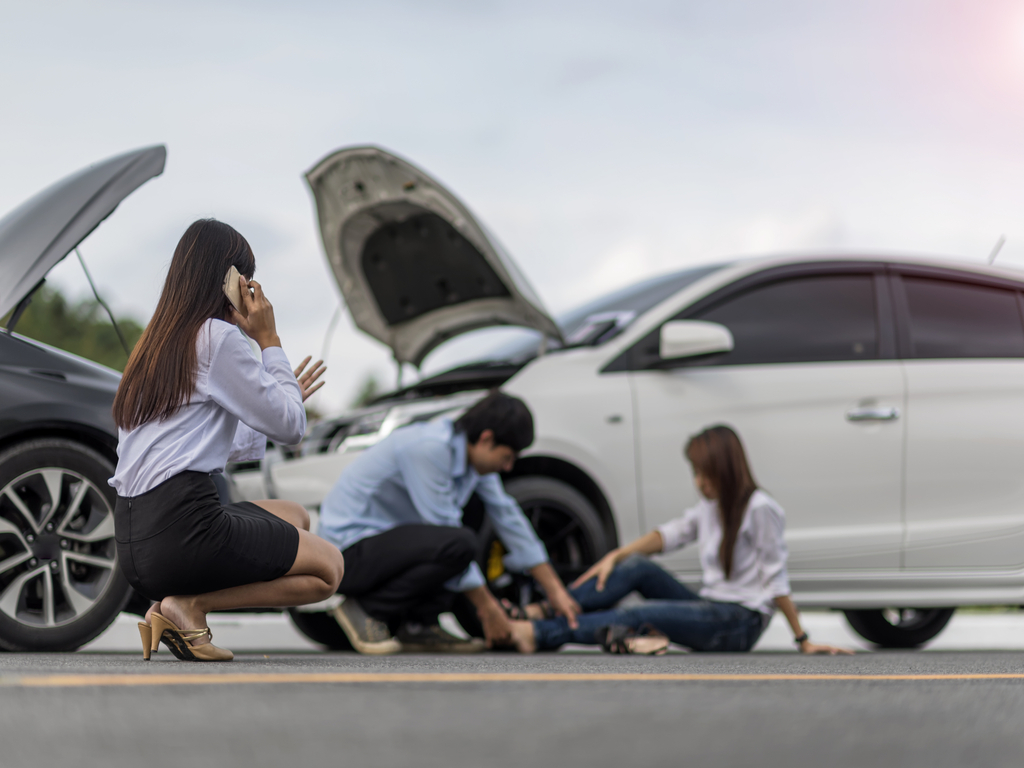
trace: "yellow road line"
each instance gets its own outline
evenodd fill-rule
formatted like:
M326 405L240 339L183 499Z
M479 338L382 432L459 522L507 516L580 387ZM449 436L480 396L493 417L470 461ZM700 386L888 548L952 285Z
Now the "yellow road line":
M591 673L312 673L198 673L156 674L80 674L0 676L0 687L31 687L35 688L112 686L117 687L172 685L324 684L405 683L569 682L751 682L922 681L1023 680L1024 674L1006 673L978 674L791 674Z

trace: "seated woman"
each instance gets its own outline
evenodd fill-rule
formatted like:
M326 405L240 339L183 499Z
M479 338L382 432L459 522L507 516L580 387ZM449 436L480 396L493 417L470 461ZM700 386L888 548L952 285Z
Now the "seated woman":
M566 643L598 644L615 653L662 653L671 641L696 651L749 652L764 630L777 606L785 614L800 650L805 653L852 653L844 649L811 643L801 626L796 607L789 596L782 507L755 485L741 442L735 432L727 426L713 426L690 439L684 453L692 466L696 486L704 499L680 516L628 545L611 551L573 583L570 592L583 609L574 630L563 617L546 617L544 604L532 604L523 611L507 606L517 621L513 621L513 642L522 653L556 648ZM703 572L703 585L698 596L645 555L672 551L696 540ZM643 596L646 602L628 607L613 607L633 590Z
M228 661L232 652L213 646L205 615L210 611L254 607L285 607L320 601L335 593L343 574L343 557L336 547L308 532L309 516L299 504L277 500L222 505L210 474L222 472L227 461L262 458L268 437L281 444L299 443L307 426L302 402L321 385L315 383L324 370L318 362L305 372L308 357L293 374L277 333L273 309L258 283L250 280L256 263L247 241L231 227L214 219L193 222L177 244L156 310L130 357L114 401L114 419L119 429L118 464L110 484L116 489L115 536L119 565L134 589L154 602L139 627L146 660L162 640L180 660ZM239 327L262 349L257 359ZM228 285L231 266L238 269L237 286ZM229 287L236 287L235 300L226 298Z

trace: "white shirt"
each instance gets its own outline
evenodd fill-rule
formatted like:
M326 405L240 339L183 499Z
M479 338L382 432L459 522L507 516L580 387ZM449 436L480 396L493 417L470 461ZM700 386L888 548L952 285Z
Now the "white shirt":
M119 430L118 461L116 472L109 482L121 497L133 497L145 493L175 475L188 470L210 473L222 472L228 461L256 460L264 456L267 436L279 444L290 445L300 442L305 431L306 421L300 388L284 351L279 347L270 347L262 351L262 363L254 357L252 348L237 327L223 320L209 319L197 334L197 373L195 386L188 403L167 419L149 421L130 431Z
M706 599L739 604L769 616L775 611L774 598L791 594L786 567L787 552L784 536L784 510L770 497L759 489L750 497L734 547L731 579L726 578L718 556L723 531L716 501L703 500L685 512L682 517L670 521L657 528L663 539L664 552L675 550L697 540L703 575L703 585L699 594Z

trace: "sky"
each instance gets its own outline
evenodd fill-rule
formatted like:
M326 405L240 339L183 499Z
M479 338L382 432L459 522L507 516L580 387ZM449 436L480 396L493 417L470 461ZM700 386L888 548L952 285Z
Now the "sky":
M1024 266L1024 2L976 0L802 0L686 2L555 2L466 0L349 2L15 2L0 0L0 216L55 180L100 159L159 142L169 149L165 172L129 196L80 248L104 296L118 313L149 320L177 239L193 219L212 215L237 227L255 249L258 279L275 306L280 334L291 360L319 354L340 296L326 263L304 171L343 145L377 144L405 157L448 186L497 235L554 315L633 280L687 266L767 253L920 254L980 262L1005 234L999 265ZM367 373L395 382L390 350L356 330L344 312L328 347L328 381L316 405L329 414L346 408ZM74 298L90 290L75 259L66 259L49 279Z

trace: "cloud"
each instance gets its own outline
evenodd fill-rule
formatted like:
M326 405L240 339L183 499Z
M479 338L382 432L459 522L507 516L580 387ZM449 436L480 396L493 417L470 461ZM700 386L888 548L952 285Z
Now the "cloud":
M866 2L841 4L794 0L719 3L635 2L341 3L191 2L148 4L95 0L88 4L8 4L0 31L0 87L5 97L0 133L0 213L72 170L131 148L164 141L169 149L167 171L129 197L82 246L94 276L117 310L148 318L179 234L197 216L215 216L238 226L258 250L259 274L277 308L281 333L293 360L318 351L339 297L323 258L313 207L301 174L319 158L343 145L372 142L394 149L448 184L492 229L554 312L651 274L744 254L801 249L896 250L985 257L1001 232L1009 235L1001 263L1024 263L1020 213L1024 206L1024 64L1020 9L1009 3ZM346 314L333 339L326 399L332 408L347 404L367 369L394 377L389 350L354 330ZM75 264L63 264L52 277L77 295L89 290Z

